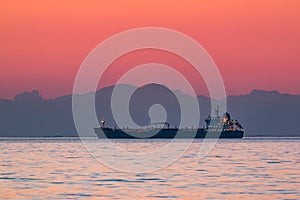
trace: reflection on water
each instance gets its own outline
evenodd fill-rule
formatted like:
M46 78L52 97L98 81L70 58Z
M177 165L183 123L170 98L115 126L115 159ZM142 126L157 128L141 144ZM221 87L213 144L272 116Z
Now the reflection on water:
M178 198L193 199L235 199L239 198L250 199L300 199L300 139L254 139L232 140L220 140L210 154L202 160L197 156L202 140L197 140L185 154L172 165L156 172L141 174L131 174L114 171L95 160L85 149L79 140L67 138L45 139L31 139L21 138L17 139L1 138L0 143L0 199L15 199L36 198L41 199L96 198L133 199L147 198L151 199L168 198L174 199ZM146 140L135 142L133 148L132 141L116 141L121 147L143 151L153 145L162 146L169 141L159 140Z

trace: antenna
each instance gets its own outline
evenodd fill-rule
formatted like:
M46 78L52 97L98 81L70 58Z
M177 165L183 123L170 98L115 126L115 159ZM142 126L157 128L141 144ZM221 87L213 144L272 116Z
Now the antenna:
M217 108L215 110L215 114L218 118L219 116L219 106L217 106Z

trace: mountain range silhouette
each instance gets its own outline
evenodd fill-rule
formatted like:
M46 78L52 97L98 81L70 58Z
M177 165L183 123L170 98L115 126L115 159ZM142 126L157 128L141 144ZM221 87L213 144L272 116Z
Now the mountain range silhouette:
M13 100L0 99L0 137L34 137L55 136L76 137L77 133L75 127L72 114L72 95L61 96L53 99L45 99L36 89L31 92L26 92L16 95ZM253 90L252 92L246 95L227 96L227 109L230 114L242 124L245 129L245 136L280 136L284 137L291 136L300 136L300 95L282 94L276 91ZM148 111L152 104L160 104L164 106L167 114L167 121L173 126L178 126L180 122L180 109L179 104L174 94L168 89L156 84L152 84L137 88L131 85L122 84L115 86L122 90L137 89L130 100L129 109L133 120L140 125L146 125L150 121ZM111 109L111 96L114 87L110 86L97 91L95 96L96 108L98 119L105 118L107 126L113 127L117 126L114 120ZM198 126L204 126L204 120L210 113L210 98L205 96L197 96L200 107L201 118ZM184 102L188 104L192 97L177 90L174 93L181 96ZM123 99L119 99L121 105Z

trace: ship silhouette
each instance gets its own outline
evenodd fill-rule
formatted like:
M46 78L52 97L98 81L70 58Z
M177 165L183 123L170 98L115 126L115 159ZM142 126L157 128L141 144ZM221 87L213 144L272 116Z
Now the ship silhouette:
M230 114L226 112L226 113L220 116L217 110L213 116L209 115L205 120L206 125L202 128L179 128L175 127L171 128L169 122L162 122L150 123L148 126L137 129L123 128L125 129L107 127L105 124L106 121L103 118L101 121L101 127L94 128L95 132L99 138L127 139L147 139L145 138L154 139L159 139L166 138L170 139L175 138L242 138L244 135L244 130L242 126L238 121L231 118Z

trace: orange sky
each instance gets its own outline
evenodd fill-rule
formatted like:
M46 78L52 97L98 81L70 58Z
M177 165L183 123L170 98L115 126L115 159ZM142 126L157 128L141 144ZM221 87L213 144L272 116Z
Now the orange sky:
M74 79L81 62L96 45L108 37L121 31L133 28L149 26L155 26L175 29L192 37L202 45L212 57L218 66L224 79L226 89L228 94L243 94L255 89L277 90L284 93L300 94L299 80L300 68L300 38L300 1L278 1L274 0L262 1L162 1L105 1L53 1L1 1L0 6L0 70L0 98L12 98L15 94L28 90L37 89L46 97L54 97L71 93Z

